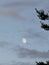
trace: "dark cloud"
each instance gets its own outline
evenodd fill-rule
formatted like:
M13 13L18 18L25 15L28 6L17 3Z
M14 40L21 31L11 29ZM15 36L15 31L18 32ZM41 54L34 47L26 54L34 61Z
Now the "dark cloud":
M14 49L14 50L20 59L21 58L49 58L49 51L45 52L41 52L36 50L33 50L21 47L22 46L19 46Z

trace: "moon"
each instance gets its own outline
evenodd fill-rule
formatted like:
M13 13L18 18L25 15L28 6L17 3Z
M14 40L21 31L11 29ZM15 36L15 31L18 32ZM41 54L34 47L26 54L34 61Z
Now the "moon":
M25 37L22 38L22 43L25 44L26 44L27 41Z

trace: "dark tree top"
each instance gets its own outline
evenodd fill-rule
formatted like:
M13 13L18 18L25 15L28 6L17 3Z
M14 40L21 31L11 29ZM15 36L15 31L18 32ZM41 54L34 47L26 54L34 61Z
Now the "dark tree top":
M48 13L46 14L45 15L44 10L38 10L35 8L36 11L38 15L37 16L42 20L47 20L45 19L49 20L49 16Z
M46 30L49 30L49 25L45 24L40 21L41 25L41 29L42 28Z
M49 61L45 62L47 63L41 62L36 62L36 65L49 65Z

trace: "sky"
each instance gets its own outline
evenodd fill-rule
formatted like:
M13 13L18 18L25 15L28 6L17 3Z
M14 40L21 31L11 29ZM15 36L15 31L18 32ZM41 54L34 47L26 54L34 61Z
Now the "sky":
M41 26L40 21L41 21L37 16L37 12L36 14L35 8L39 9L37 10L44 9L44 11L48 13L49 9L49 0L0 0L0 64L3 65L35 65L35 62L44 61L44 62L48 60L49 60L49 31L47 31L45 30L40 27ZM48 20L44 21L42 21L49 24Z

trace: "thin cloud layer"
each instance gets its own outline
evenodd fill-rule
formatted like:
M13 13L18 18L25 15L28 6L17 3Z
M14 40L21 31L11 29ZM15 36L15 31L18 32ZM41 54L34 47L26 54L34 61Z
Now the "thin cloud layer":
M1 63L1 65L35 65L35 64L27 62L17 62L13 63Z
M46 36L42 34L41 33L41 32L34 31L33 29L29 29L25 32L27 33L25 34L27 38L40 38L46 40Z
M14 50L18 56L18 57L23 58L49 58L49 51L47 52L41 52L36 50L32 50L25 48L24 48L20 46L19 46L14 49Z
M8 15L13 16L20 19L25 20L26 18L24 16L20 15L20 13L13 11L6 10L8 11L4 10L0 10L0 14Z
M18 63L18 65L36 65L32 63L30 63L29 63L22 62Z
M19 1L17 1L6 4L1 5L5 7L14 6L34 6L39 5L37 4L44 2L42 1L36 0L38 1L35 0L31 1L33 0L27 1L29 0L25 1L27 0L23 1L21 0L21 2Z
M0 49L5 49L8 51L9 49L11 52L12 48L16 45L14 45L8 42L4 41L0 41ZM1 50L1 51L2 51L3 50Z
M5 48L3 47L9 46L9 43L5 41L0 41L0 47Z

